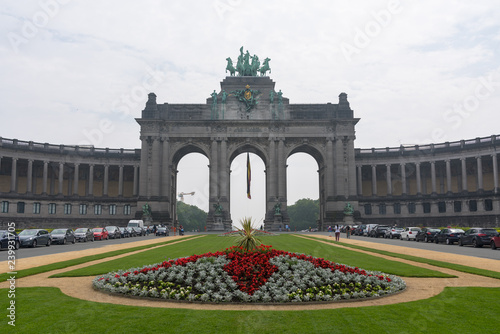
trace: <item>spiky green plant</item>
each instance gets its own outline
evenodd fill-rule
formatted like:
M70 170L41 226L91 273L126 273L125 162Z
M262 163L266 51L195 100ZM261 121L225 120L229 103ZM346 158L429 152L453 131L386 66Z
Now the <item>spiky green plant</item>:
M256 235L256 231L252 225L252 221L251 217L245 217L239 220L242 227L241 229L237 228L238 234L236 244L237 247L242 247L245 251L249 251L254 249L261 244L260 240Z

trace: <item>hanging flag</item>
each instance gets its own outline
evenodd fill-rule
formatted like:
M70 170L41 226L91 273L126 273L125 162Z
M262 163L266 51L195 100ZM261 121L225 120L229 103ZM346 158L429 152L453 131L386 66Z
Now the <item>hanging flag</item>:
M250 163L249 152L247 152L247 196L250 200L251 198L250 186L251 182L251 168Z

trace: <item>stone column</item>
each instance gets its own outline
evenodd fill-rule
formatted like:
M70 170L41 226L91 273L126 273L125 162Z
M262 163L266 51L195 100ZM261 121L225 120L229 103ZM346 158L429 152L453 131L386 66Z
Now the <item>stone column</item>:
M218 170L217 141L214 139L212 139L211 147L210 168L210 199L214 201L217 201L219 197L218 188Z
M326 180L326 185L325 189L327 198L333 196L334 196L333 188L334 182L334 165L333 150L334 152L333 144L333 140L329 137L326 142L326 160L327 158L326 165L327 167L325 172L326 172L325 178Z
M48 161L43 161L43 179L42 190L42 194L45 195L47 194L47 190L48 174Z
M63 185L64 167L64 163L62 162L59 163L59 167L58 190L58 194L61 195L63 194Z
M161 165L160 157L161 153L160 146L160 137L154 137L152 144L152 153L151 182L150 187L151 185L151 196L156 197L160 196L161 176L160 172L161 168L160 163Z
M286 197L286 159L284 155L284 140L280 138L278 145L278 160L277 158L278 166L278 177L279 181L278 186L278 197L280 198L280 202L287 198Z
M435 161L431 161L431 180L432 190L432 194L437 194L436 188L437 190L436 183L436 176Z
M266 172L268 198L266 200L269 204L270 198L273 203L277 196L278 196L277 191L277 180L276 157L276 152L275 139L270 139L269 148L268 155L269 153L269 160Z
M347 183L348 181L347 188L347 197L356 195L356 175L354 167L355 167L355 152L354 143L355 137L350 135L346 144L347 146L347 159L344 163L344 171L348 176Z
M391 164L386 164L386 176L387 190L387 194L388 196L392 196L392 179L391 168Z
M139 177L138 172L139 174L139 169L138 165L134 165L134 169L133 176L134 174L133 181L133 196L137 196L138 194L138 187ZM169 177L166 178L169 179Z
M32 193L33 185L33 159L29 159L28 161L27 180L27 193L30 194Z
M73 193L74 195L78 195L79 181L79 165L80 164L76 163L74 165L74 178Z
M357 170L358 191L357 189L357 191L359 196L362 196L362 165L358 165L356 166Z
M119 197L123 197L123 172L124 168L123 164L120 164L119 167L119 173L118 190L118 195Z
M170 153L170 143L168 138L164 137L162 139L162 179L161 177L162 183L161 196L169 198L170 201L174 201L176 198L170 198L171 186L171 178L172 170L171 172ZM135 169L134 172L135 175Z
M344 151L343 142L342 138L336 138L334 143L335 149L335 153L334 153L336 164L335 172L334 177L334 196L345 196L346 191L345 186L344 166Z
M103 196L108 196L109 176L109 164L105 164L104 167L104 173L103 190Z
M401 170L401 174L402 190L402 195L406 195L407 191L406 182L406 167L405 163L401 163L400 166Z
M372 173L372 196L377 196L377 178L376 169L376 165L371 165Z
M148 154L149 146L148 137L141 136L141 159L140 166L139 189L139 196L147 196L148 192Z
M18 158L12 158L11 177L11 183L10 192L16 192L17 180L17 162Z
M422 194L421 181L421 177L420 162L416 162L415 164L416 170L416 179L417 195L421 195Z
M93 196L93 189L94 171L94 164L90 164L89 167L89 173L88 194L89 196Z
M445 159L446 167L446 172L447 188L447 192L449 195L452 191L451 178L451 162L448 158L446 161Z
M497 154L493 154L491 157L492 157L493 172L494 188L494 193L498 193L499 188L498 171Z
M220 196L225 199L229 200L229 179L227 155L227 139L222 139L220 145L220 164L219 168L220 172Z
M479 192L483 191L483 177L482 164L482 160L481 156L477 156L479 157L476 157L477 167L477 191L479 191Z
M466 158L461 158L461 163L462 181L462 190L463 192L467 192L468 191L467 180L466 163Z

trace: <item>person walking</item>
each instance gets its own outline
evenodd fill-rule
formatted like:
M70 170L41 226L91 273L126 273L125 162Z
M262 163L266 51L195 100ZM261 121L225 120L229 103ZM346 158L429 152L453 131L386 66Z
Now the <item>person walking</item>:
M329 235L327 236L332 237L332 227L330 226L328 226L328 231Z
M340 237L340 229L339 225L335 225L335 241L339 241Z
M351 229L350 225L347 225L346 228L346 237L349 238L350 238L350 235Z

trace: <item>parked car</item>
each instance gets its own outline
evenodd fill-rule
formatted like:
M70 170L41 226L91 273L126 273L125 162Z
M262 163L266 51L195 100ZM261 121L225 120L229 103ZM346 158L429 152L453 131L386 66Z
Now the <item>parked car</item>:
M481 247L485 245L490 245L492 237L497 236L498 232L492 228L471 228L462 235L459 238L458 244L461 246L466 245L472 245L477 248Z
M139 226L134 226L136 227L131 227L135 232L136 236L141 236L145 235L145 231L144 228L143 228Z
M3 249L8 249L9 247L9 241L11 241L10 244L15 248L13 249L17 250L20 248L20 244L19 237L15 231L11 232L7 230L0 230L0 248Z
M131 237L130 236L130 230L126 227L119 227L120 232L121 234L121 238Z
M441 231L439 230L441 229L431 228L422 228L421 231L418 232L415 238L415 241L423 241L427 243L428 242L433 242L434 240L434 236Z
M444 242L449 245L458 242L460 235L464 234L464 232L462 229L450 228L445 228L435 235L434 240L436 244L443 242Z
M369 236L371 231L372 231L372 229L376 227L379 224L367 224L366 227L363 232L363 235L368 236Z
M158 236L164 235L165 236L169 236L169 230L165 227L158 227L156 230L155 235Z
M52 241L51 242L51 237L48 231L43 229L26 229L19 233L19 238L21 247L35 247L39 245L43 245L50 246Z
M119 228L115 226L107 226L105 227L108 232L109 238L116 239L121 238L121 233Z
M500 248L500 233L496 236L491 238L490 244L492 249L494 250L498 248Z
M79 228L74 231L75 237L77 241L81 241L85 242L90 241L94 242L94 234L92 230L88 228Z
M390 227L392 228L387 229L384 237L386 238L395 239L393 238L399 239L401 236L401 234L404 230L404 228L394 227Z
M94 228L93 230L94 238L98 240L107 240L109 239L109 235L107 230L105 229L107 228Z
M52 241L52 243L57 244L55 243L62 244L66 244L67 242L71 242L74 244L76 240L73 230L69 229L63 229L55 229L50 233Z
M386 231L390 229L390 227L386 225L377 225L372 229L370 233L370 237L374 237L376 238L385 236Z
M417 234L421 229L417 227L407 227L401 232L401 236L400 239L409 241L410 240L415 240L415 238Z
M364 230L366 227L366 225L362 224L360 225L359 225L353 230L352 234L355 235L363 235L364 231Z

